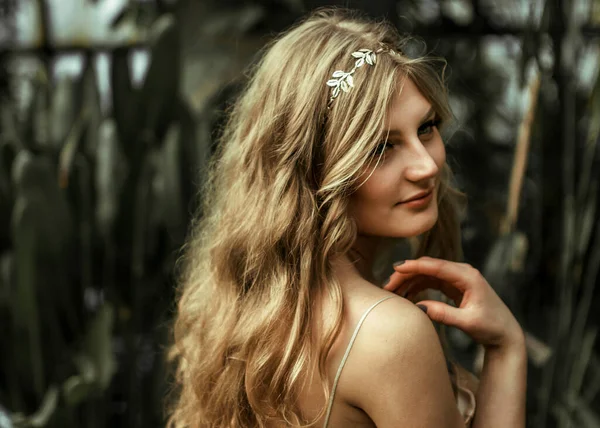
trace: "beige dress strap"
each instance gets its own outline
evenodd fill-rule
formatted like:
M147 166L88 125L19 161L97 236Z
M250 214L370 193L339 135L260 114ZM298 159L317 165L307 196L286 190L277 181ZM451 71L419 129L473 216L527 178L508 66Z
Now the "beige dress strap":
M367 309L360 319L356 327L343 357L340 364L335 377L334 382L329 401L326 415L324 424L324 428L327 428L333 404L336 390L339 379L343 368L359 331L365 319L370 312L380 303L395 296L387 296L374 303L372 306Z
M451 361L452 370L452 374L451 378L455 389L455 395L457 406L464 419L465 425L467 428L471 427L476 408L476 395L479 385L479 379L469 371L458 364Z

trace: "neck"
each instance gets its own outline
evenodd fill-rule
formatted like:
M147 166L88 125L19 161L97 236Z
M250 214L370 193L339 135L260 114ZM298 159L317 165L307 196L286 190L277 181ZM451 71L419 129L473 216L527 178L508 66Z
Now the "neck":
M380 237L364 236L358 236L356 240L348 252L343 257L345 264L349 264L362 278L372 283L376 282L373 276L373 265L377 254L380 249L382 241Z

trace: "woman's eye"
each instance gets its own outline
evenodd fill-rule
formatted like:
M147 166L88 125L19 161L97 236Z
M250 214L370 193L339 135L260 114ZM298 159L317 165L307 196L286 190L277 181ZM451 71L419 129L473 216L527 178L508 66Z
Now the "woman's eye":
M433 128L438 127L440 123L440 119L433 119L426 122L419 127L418 131L418 135L427 135L432 133L433 132Z
M386 151L387 151L387 149L393 147L391 146L393 145L388 142L382 142L377 145L373 152L374 155L380 155Z

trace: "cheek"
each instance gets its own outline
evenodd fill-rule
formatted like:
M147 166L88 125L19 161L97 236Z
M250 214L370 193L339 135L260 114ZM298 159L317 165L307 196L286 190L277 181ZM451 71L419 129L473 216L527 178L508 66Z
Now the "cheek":
M444 164L446 160L446 151L445 146L440 136L437 143L432 151L431 155L434 160L439 168L441 168Z
M385 174L374 174L350 197L350 211L353 217L357 220L358 224L361 229L388 214L396 201L398 188L397 181L392 180Z
M379 169L370 175L367 181L355 192L354 197L357 207L360 206L361 209L372 208L387 204L390 200L397 196L398 184L398 178L384 169Z

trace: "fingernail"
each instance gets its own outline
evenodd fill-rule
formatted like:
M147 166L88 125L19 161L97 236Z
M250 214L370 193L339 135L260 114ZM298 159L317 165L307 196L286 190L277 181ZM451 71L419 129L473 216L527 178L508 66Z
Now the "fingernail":
M403 261L398 261L393 263L393 267L396 267L401 265L405 263L405 260L401 260Z
M426 313L427 313L427 307L425 305L417 304L416 306L422 310Z

